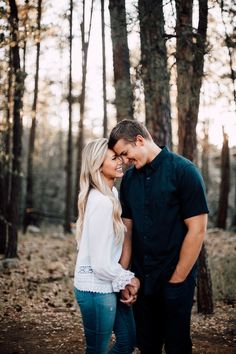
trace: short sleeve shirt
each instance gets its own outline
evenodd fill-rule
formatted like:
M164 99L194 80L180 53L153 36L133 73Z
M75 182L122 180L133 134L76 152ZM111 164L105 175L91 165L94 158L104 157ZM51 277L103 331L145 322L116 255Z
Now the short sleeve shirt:
M132 167L127 171L122 181L120 191L120 195L122 207L122 217L132 219L133 223L132 248L132 269L140 280L145 293L150 294L154 292L157 285L162 280L170 278L177 264L181 247L188 229L183 221L188 218L202 214L208 213L208 208L206 199L204 183L200 173L196 166L190 161L183 157L169 151L165 146L152 162L139 169Z

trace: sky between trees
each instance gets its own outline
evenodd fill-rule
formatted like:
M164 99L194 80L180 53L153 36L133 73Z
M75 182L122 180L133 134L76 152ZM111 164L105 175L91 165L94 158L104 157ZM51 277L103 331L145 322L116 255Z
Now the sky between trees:
M65 0L58 1L54 0L44 0L41 24L44 31L41 42L39 85L39 107L37 115L38 121L47 121L57 129L67 129L68 121L68 104L66 98L68 90L68 70L69 65L68 48L68 40L69 26L68 17L69 2ZM224 45L225 29L222 20L219 4L215 1L211 1L209 10L208 23L208 52L205 56L205 62L204 66L205 76L202 86L199 115L198 134L202 131L202 121L209 119L209 134L210 142L220 147L222 143L222 124L229 136L229 146L236 146L236 121L235 108L232 95L233 85L229 77L229 59L226 46ZM91 38L88 51L88 63L85 107L86 111L84 125L90 128L95 136L101 136L103 115L102 100L102 51L100 1L95 1L91 32ZM82 10L80 2L74 3L73 23L72 74L73 84L73 95L78 98L81 88L81 43L80 26ZM128 37L131 65L131 80L140 58L139 26L137 15L137 1L129 0L126 3L128 29L129 33ZM107 85L107 90L109 129L116 123L116 111L113 103L115 95L113 84L113 74L112 51L108 3L105 1ZM35 43L32 38L27 44L26 67L27 71L26 86L26 93L24 97L24 125L30 124L31 118L31 110L35 69ZM171 88L170 92L172 107L173 143L177 145L176 126L176 86L174 82L175 74L175 59L173 55L175 38L171 38L167 41L169 53L168 61L171 74ZM175 23L175 5L166 0L164 7L166 26L166 33L173 34ZM137 86L135 90L136 101L135 106L135 117L141 121L145 120L143 88ZM73 108L73 130L77 132L79 117L79 103L74 103ZM91 0L86 0L86 25L88 29L88 20L91 4ZM227 13L224 13L227 32L232 32L232 26L228 22ZM198 19L197 10L197 2L195 2L193 22L197 23ZM229 6L233 7L233 1L228 0ZM1 48L1 58L5 53ZM33 18L34 14L28 14Z

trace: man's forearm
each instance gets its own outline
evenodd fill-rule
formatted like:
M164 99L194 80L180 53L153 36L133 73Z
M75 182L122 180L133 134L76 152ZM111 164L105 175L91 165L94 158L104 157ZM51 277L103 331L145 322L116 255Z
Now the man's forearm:
M188 232L186 236L182 245L178 262L175 270L169 282L181 282L185 280L191 270L197 259L201 250L202 245L206 232L206 223L207 217L201 214L198 219L197 217L193 218L193 223L190 219Z
M197 259L199 255L204 237L204 234L195 235L187 234L184 242L181 249L179 261L173 274L170 280L172 282L180 282L185 280L191 270ZM192 242L193 240L194 238L194 242Z
M128 219L123 219L123 221L126 227L126 231L123 244L122 252L120 260L120 264L121 264L123 268L128 269L130 266L131 259L132 245L132 220Z

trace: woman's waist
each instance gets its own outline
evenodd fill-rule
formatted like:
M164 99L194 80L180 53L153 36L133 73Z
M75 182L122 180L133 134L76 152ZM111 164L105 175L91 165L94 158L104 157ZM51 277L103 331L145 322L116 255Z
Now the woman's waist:
M79 290L98 292L104 293L108 293L113 292L112 283L112 281L108 280L99 279L93 271L92 267L89 265L84 265L76 268L75 273L74 279L74 283L75 287Z

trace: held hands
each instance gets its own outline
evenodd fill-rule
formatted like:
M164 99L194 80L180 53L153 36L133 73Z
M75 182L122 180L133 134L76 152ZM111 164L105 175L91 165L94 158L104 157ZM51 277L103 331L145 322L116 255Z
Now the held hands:
M137 294L140 287L140 282L138 278L134 277L135 278L132 278L130 283L126 285L125 289L121 291L121 299L120 301L128 305L132 305L137 299Z

